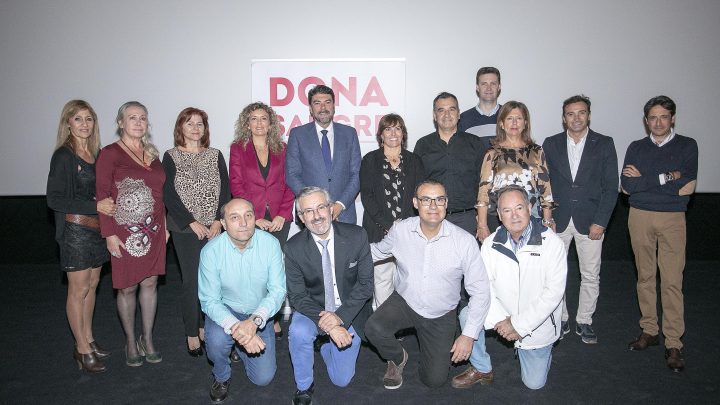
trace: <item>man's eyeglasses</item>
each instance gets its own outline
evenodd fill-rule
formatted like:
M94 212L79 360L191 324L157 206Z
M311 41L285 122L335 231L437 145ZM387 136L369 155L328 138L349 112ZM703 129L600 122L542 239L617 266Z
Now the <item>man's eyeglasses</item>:
M438 206L445 206L448 200L446 196L441 196L433 198L425 196L421 197L419 196L417 197L416 197L422 206L430 206L433 202Z
M318 214L329 209L330 205L329 203L324 203L326 204L321 204L317 206L314 208L307 208L303 210L299 210L298 213L299 215L304 216L311 214L312 212L316 212Z

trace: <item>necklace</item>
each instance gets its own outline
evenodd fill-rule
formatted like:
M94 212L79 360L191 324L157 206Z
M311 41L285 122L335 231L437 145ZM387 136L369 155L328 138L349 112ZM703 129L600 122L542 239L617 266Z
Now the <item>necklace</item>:
M145 163L144 159L145 157L145 151L143 147L142 158L142 159L131 149L126 145L122 139L121 137L120 139L121 143L124 145L127 150L131 152L131 153L137 160L141 162L142 165L145 169L150 170L149 165Z

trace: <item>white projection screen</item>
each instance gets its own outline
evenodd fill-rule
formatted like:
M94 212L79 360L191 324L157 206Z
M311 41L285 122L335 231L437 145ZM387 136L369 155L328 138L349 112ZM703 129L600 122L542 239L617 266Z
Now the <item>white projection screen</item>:
M238 113L253 100L252 73L253 60L395 60L403 64L402 112L410 132L409 148L422 136L433 131L431 101L441 90L456 94L464 111L476 104L475 73L480 66L497 66L502 73L501 102L514 99L525 102L530 107L533 136L537 143L562 130L561 107L563 99L580 92L592 98L592 129L614 137L621 165L628 143L645 135L641 107L651 97L665 93L678 103L676 132L696 138L700 147L698 187L699 192L720 192L719 160L711 155L720 149L720 139L713 125L720 98L720 4L717 0L559 1L379 1L318 3L286 0L261 2L219 0L207 2L177 1L2 0L0 10L0 196L43 195L61 108L66 101L76 98L88 100L98 112L103 145L116 141L114 117L123 101L139 100L149 107L153 139L161 153L172 146L172 129L178 111L191 105L209 112L212 144L227 156ZM363 114L342 105L336 107L337 115ZM364 152L376 147L369 141L363 145Z

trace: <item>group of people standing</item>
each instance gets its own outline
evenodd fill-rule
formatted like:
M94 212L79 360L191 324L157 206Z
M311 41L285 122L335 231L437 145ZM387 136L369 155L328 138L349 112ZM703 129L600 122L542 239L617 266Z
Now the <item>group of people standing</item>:
M420 346L420 379L431 388L447 382L450 364L469 361L469 367L451 380L456 389L491 383L495 377L485 345L485 330L492 330L518 348L522 380L531 389L544 387L550 367L553 344L571 330L564 298L567 273L566 252L574 239L580 261L581 280L575 330L585 344L598 343L591 320L598 300L602 241L618 196L617 156L612 138L589 129L591 100L579 94L563 102L563 131L539 145L532 141L529 110L521 101L497 102L501 88L499 69L484 66L475 75L479 104L461 114L456 96L443 91L432 101L436 131L418 140L413 152L407 150L408 130L401 116L392 113L381 118L377 131L378 149L362 157L355 129L333 122L336 100L332 89L320 84L307 93L312 122L290 130L287 146L281 139L277 115L260 101L247 106L237 120L228 173L222 153L209 146L208 114L190 107L179 113L174 132L175 147L165 153L161 164L149 137L146 107L134 101L121 106L117 118L119 140L100 151L96 114L85 101L70 101L62 112L48 183L48 205L55 211L62 266L69 278L67 315L75 340L74 357L82 370L104 372L103 358L111 354L93 341L92 315L100 269L110 254L118 311L126 337L126 365L134 366L163 360L151 339L157 301L157 276L165 273L165 243L172 234L183 279L182 309L189 355L202 356L203 341L214 370L209 396L217 403L228 397L231 358L244 363L247 376L256 385L268 385L276 372L275 338L283 335L275 316L287 301L294 311L287 335L296 384L293 404L312 403L314 351L319 351L334 385L346 386L353 378L361 340L368 340L388 364L382 382L387 389L399 389L409 357L395 333L414 327ZM655 283L656 266L660 267L667 366L676 372L685 368L680 338L684 332L682 290L685 244L684 212L697 175L697 146L694 140L674 133L675 103L663 95L648 100L643 113L650 136L630 144L622 171L622 190L630 195L630 234L637 265L642 334L628 346L634 351L658 344ZM142 310L142 335L134 336L136 294ZM364 209L362 228L356 225L355 200L359 192ZM288 240L293 207L302 230Z

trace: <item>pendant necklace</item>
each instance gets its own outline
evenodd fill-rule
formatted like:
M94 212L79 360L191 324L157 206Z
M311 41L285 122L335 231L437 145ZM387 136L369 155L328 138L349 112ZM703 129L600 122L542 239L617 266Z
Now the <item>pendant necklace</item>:
M148 164L145 163L144 159L145 155L145 151L143 147L142 158L142 159L131 149L126 145L122 139L121 137L120 139L121 143L124 145L127 150L131 152L131 153L137 160L141 162L142 166L147 170L151 170Z

